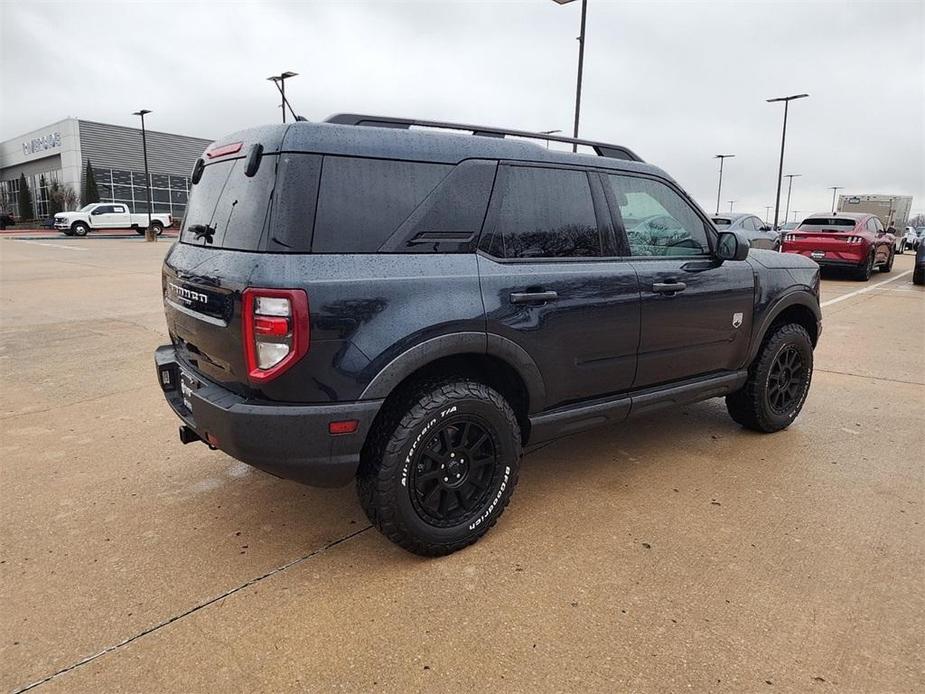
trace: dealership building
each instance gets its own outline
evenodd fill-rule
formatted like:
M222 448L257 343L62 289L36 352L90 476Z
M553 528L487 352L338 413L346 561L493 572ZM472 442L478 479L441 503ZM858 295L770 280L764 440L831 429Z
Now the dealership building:
M19 189L23 174L32 193L36 216L40 219L49 215L48 191L53 181L74 191L80 206L88 160L91 164L101 201L126 203L135 213L147 212L142 135L141 129L69 118L0 143L0 207L19 218ZM147 130L146 134L153 210L182 218L185 213L190 173L196 160L212 140Z

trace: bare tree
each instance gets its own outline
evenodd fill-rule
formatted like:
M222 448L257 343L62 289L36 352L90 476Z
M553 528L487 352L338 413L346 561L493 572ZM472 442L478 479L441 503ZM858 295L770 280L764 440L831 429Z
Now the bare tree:
M54 211L69 211L76 208L77 196L73 188L67 184L63 185L54 180L49 187L49 197L53 203Z

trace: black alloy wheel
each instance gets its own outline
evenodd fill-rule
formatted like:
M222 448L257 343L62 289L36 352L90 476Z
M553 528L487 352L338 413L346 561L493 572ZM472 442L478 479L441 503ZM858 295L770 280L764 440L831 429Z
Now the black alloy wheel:
M485 534L496 522L508 504L517 482L522 449L519 420L508 400L492 387L462 375L413 383L387 401L365 444L357 477L358 497L370 521L389 539L409 551L424 556L443 556L468 546Z
M464 415L457 419L442 423L429 442L420 450L411 470L411 483L412 505L423 520L438 527L453 526L465 521L484 504L492 488L493 477L496 470L496 446L487 424L474 417Z
M770 368L768 379L767 395L770 408L774 414L783 415L790 412L801 396L805 385L806 373L806 367L799 351L794 345L788 345L778 353Z

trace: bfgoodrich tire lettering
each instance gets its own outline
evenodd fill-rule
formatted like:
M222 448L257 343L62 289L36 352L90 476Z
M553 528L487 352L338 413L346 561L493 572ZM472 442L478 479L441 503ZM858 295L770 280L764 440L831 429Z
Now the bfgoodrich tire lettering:
M503 397L486 385L466 379L424 383L400 402L389 404L396 412L378 425L365 449L357 482L359 499L369 519L390 540L416 554L434 556L449 554L473 543L493 526L509 502L517 481L521 454L521 435L515 414Z
M732 418L741 425L752 430L769 433L781 430L789 426L799 413L805 401L811 382L813 366L813 352L812 343L806 329L796 324L785 324L777 327L766 339L750 368L748 378L742 389L726 397L727 410Z

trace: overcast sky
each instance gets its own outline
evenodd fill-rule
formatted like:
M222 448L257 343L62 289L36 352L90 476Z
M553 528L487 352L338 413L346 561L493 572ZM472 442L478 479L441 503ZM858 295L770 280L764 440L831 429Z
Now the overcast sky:
M289 69L301 74L286 84L294 108L311 120L346 111L458 121L539 130L572 128L580 1L562 7L549 0L478 2L332 2L322 3L24 2L0 0L0 141L69 116L127 125L138 124L129 113L142 107L154 110L147 122L152 129L208 137L279 119L278 95L266 76ZM806 92L812 96L791 105L784 173L797 173L790 210L805 212L829 207L832 185L846 186L843 192L913 194L915 212L925 208L925 2L616 2L589 0L581 136L628 145L645 159L666 169L710 212L716 205L717 152L737 155L726 163L721 209L763 213L774 200L783 106L764 102L769 97Z

